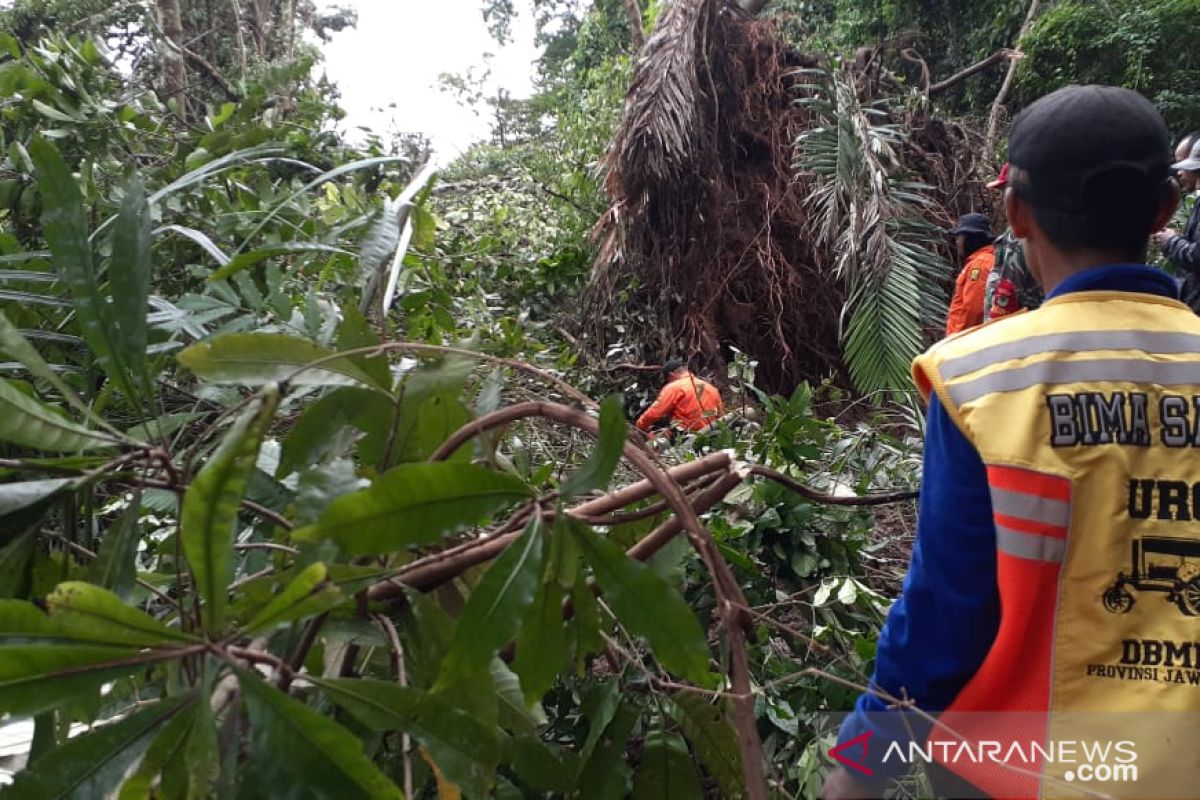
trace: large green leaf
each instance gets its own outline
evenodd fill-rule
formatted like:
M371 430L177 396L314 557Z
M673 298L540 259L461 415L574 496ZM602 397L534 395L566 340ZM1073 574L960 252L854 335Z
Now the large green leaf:
M139 609L125 604L115 594L84 581L63 582L45 599L51 618L67 634L76 632L101 641L143 647L160 647L183 643L187 644L199 641L196 637L165 625Z
M277 595L245 625L246 633L255 633L329 610L344 599L336 584L329 579L327 566L322 563L315 563L300 571L284 590Z
M36 167L38 186L43 202L43 229L59 274L71 292L82 333L100 366L113 382L131 399L139 398L128 367L134 355L128 351L128 341L122 334L106 292L101 291L92 256L87 221L79 188L63 158L52 144L36 137L29 145L29 152Z
M221 448L210 460L188 488L184 498L181 517L181 541L199 593L205 602L205 621L209 632L218 632L223 625L229 584L232 579L232 553L238 515L264 434L274 415L279 399L278 388L268 385L257 408L248 412L228 433Z
M101 683L128 675L152 663L177 658L181 651L176 647L152 650L126 645L108 643L104 630L64 625L31 603L17 600L0 600L0 714L29 715L36 714L71 700L74 695L97 688Z
M89 581L109 590L124 600L128 600L136 584L137 572L136 558L141 534L138 522L141 512L141 492L137 491L128 506L118 519L110 526L103 536L96 559L88 566L87 576Z
M582 523L572 523L570 529L607 600L622 623L630 632L646 638L656 656L668 669L700 685L715 686L714 675L708 670L709 653L703 628L680 594L646 565L630 558L617 546L599 536Z
M530 490L516 477L474 465L453 462L401 465L378 477L369 488L339 498L331 503L316 523L294 532L293 538L303 541L332 540L347 554L362 555L392 552L409 546L435 543L448 533L461 527L483 522L494 512L515 500L530 496Z
M707 698L694 692L678 691L671 696L667 711L680 727L706 769L721 789L721 797L737 798L744 796L744 781L739 747L735 731L728 717L723 703L714 704Z
M622 395L614 394L605 398L601 405L599 415L599 436L595 447L585 463L562 485L560 492L564 499L605 487L620 460L626 439L627 425L624 415Z
M645 737L641 761L634 778L633 800L658 800L665 797L674 800L701 800L705 797L697 771L686 745L681 737L661 729L655 729Z
M17 774L14 783L2 793L4 797L25 798L32 800L64 800L68 798L87 800L109 796L124 780L128 772L142 757L158 734L198 701L196 693L189 693L141 708L122 720L104 725L88 733L75 737L39 760L32 767Z
M471 797L482 797L493 779L499 756L499 730L483 723L470 714L420 690L368 679L328 679L314 681L331 700L373 731L406 731L427 747L441 771Z
M334 353L307 340L278 333L230 333L190 346L176 356L180 364L202 379L216 383L260 386L285 380L294 385L359 385L385 392L387 387L377 385L371 377L348 357L334 357ZM322 362L317 367L304 368L318 361Z
M59 415L50 407L16 389L9 381L0 378L0 439L42 451L57 452L73 452L113 447L115 439L109 435L98 431L90 430Z
M557 526L551 536L543 537L544 554L540 580L531 603L523 614L516 642L516 656L512 668L518 674L526 702L532 703L550 689L556 676L567 663L567 642L563 612L564 589L558 577L562 567L555 555L564 549L563 542L574 543L568 532Z
M397 417L389 413L385 425L370 425L377 417L370 417L362 421L368 434L360 443L360 455L369 463L381 463L386 453L388 467L401 463L425 460L456 431L471 420L471 414L455 392L446 391L426 394L404 392ZM470 460L471 449L463 446L451 456L451 460Z
M470 596L456 626L453 644L442 665L438 686L447 686L471 676L486 668L497 651L516 634L523 612L533 599L542 558L542 526L540 517L535 515L521 536L511 544L490 566Z
M135 177L127 182L112 234L112 252L108 270L109 288L111 299L109 306L116 330L123 362L132 374L132 381L148 398L153 391L146 368L147 316L151 271L151 251L152 225L150 211L141 182Z
M252 769L263 795L274 797L360 798L403 798L403 794L363 753L363 741L329 718L285 695L266 683L258 675L238 669L238 675L251 725L251 737L254 749Z

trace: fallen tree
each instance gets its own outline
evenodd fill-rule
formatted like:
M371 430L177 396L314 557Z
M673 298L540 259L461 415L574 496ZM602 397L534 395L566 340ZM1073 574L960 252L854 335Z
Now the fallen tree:
M788 393L798 382L829 378L865 391L893 387L944 311L943 287L952 277L939 227L964 211L988 208L981 179L993 169L973 128L937 117L924 91L911 89L883 66L876 50L864 49L853 58L800 53L783 41L777 23L753 17L718 0L679 0L668 7L639 57L622 120L603 162L611 205L594 230L599 245L586 300L588 342L600 354L621 337L639 342L647 362L684 354L721 382L735 349L758 361L757 383L766 390ZM819 138L831 139L831 169L823 171ZM1001 51L979 70L1009 59ZM892 270L898 258L913 261L902 271Z

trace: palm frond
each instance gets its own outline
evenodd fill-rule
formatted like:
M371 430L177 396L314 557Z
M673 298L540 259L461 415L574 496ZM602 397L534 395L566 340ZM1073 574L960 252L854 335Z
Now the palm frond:
M809 84L810 95L798 101L813 115L814 123L797 137L794 154L794 170L816 180L806 203L816 219L817 244L833 254L832 269L847 288L841 326L844 355L853 380L859 391L901 390L909 386L909 364L925 347L924 328L938 323L945 310L938 278L947 268L935 247L941 234L926 219L933 206L927 187L908 178L898 156L907 134L892 122L887 102L862 102L854 74L841 66L825 71L806 70L807 75L823 76L823 82Z

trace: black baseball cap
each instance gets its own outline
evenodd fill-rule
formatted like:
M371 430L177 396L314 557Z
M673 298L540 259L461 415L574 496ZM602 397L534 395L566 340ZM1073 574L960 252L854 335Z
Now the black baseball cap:
M955 236L961 234L975 234L990 237L990 223L988 217L982 213L972 212L962 215L959 219L956 225L947 231L948 235Z
M1008 160L1011 165L1010 186L1035 207L1072 214L1102 212L1111 205L1152 196L1167 178L1172 157L1170 136L1162 116L1151 102L1133 90L1097 85L1064 87L1034 102L1016 117L1010 135Z
M683 368L684 366L683 362L676 358L669 358L664 364L662 368L663 373L668 376L678 370Z

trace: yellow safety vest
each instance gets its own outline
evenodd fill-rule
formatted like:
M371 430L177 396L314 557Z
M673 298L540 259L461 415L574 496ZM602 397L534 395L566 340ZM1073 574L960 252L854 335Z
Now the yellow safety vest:
M1143 293L1081 292L1052 299L1035 312L1010 317L942 341L913 363L914 380L926 399L933 392L986 464L996 530L997 578L1001 612L997 638L982 665L942 718L966 739L1012 741L1032 736L1051 748L1062 738L1124 741L1126 747L1095 759L1109 763L1099 774L1118 777L1117 764L1135 763L1138 777L1084 784L1076 768L1082 755L1034 753L1032 769L1018 772L987 762L942 763L997 798L1082 797L1081 787L1120 797L1200 797L1200 649L1200 320L1185 304ZM1018 712L999 719L975 712ZM955 738L938 729L930 740Z

